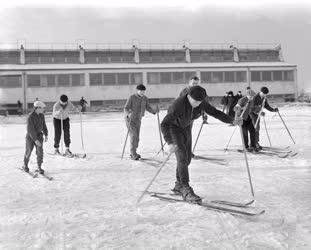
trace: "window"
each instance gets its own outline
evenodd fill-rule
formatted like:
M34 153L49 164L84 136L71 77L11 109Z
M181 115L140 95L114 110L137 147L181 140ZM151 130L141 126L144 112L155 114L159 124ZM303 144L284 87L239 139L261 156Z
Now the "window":
M247 81L246 72L244 71L237 71L236 74L236 82L245 82Z
M40 75L27 75L27 83L28 87L38 87L42 86L40 84Z
M72 79L72 86L83 86L84 84L84 74L73 74L71 75Z
M260 81L260 71L252 71L251 74L251 81Z
M187 82L189 81L191 77L196 76L196 72L185 72L185 78Z
M114 73L104 73L104 85L116 85L116 74Z
M56 75L46 75L47 85L49 87L57 86L56 85Z
M294 71L292 70L290 71L284 71L284 81L294 81Z
M89 73L90 81L90 85L92 86L101 85L103 84L102 79L102 74L100 73L91 73L90 75Z
M21 76L19 75L9 75L7 76L0 76L0 88L17 88L21 87Z
M172 83L172 79L171 75L172 76L171 72L161 72L160 75L160 83L164 84L171 83Z
M130 84L129 79L129 73L119 73L117 74L118 80L118 85L128 85Z
M172 83L179 84L185 84L186 82L184 76L184 72L173 72L172 75Z
M131 73L130 75L131 79L130 84L135 85L142 84L142 73Z
M153 73L147 73L148 83L149 84L159 84L160 82L160 78L159 73L155 72L151 72Z
M218 83L223 82L223 72L212 72L212 77L211 82L214 83Z
M270 71L263 71L262 74L262 81L272 81L272 72Z
M234 82L234 72L228 71L229 72L224 72L224 82Z
M58 77L58 86L70 86L70 75L68 74L59 74Z
M273 71L273 80L276 81L282 81L282 71Z
M210 83L211 81L211 76L212 78L211 74L212 76L211 72L201 72L201 82L204 83Z

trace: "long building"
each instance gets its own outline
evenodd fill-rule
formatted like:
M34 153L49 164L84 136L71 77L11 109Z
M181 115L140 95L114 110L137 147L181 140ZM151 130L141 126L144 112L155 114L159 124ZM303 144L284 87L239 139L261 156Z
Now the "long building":
M131 44L120 46L105 44L100 45L82 44L76 44L69 48L65 45L60 49L52 45L48 48L36 47L26 44L18 44L15 49L0 49L0 104L15 105L18 99L22 102L25 110L32 107L33 101L37 98L47 103L49 109L61 94L67 94L72 101L77 102L82 96L90 103L91 107L123 104L129 95L135 91L135 85L142 83L147 86L147 95L152 102L165 101L175 98L181 89L185 87L190 77L196 75L201 79L201 85L206 88L212 101L218 100L227 91L231 90L235 93L240 90L244 92L248 85L257 92L263 84L270 89L271 97L283 100L291 100L297 97L297 66L284 61L280 45L266 44L241 44L237 45L225 44Z

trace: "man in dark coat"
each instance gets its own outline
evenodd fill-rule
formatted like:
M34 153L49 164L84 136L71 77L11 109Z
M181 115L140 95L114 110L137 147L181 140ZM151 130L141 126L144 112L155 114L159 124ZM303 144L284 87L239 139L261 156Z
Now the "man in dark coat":
M191 156L192 150L191 145L192 139L191 126L194 120L200 117L202 110L225 123L232 123L233 119L217 109L205 101L207 95L205 89L200 86L195 86L190 89L189 93L176 99L169 108L167 114L164 118L161 124L161 129L165 140L170 148L170 152L175 151L177 162L175 187L173 189L174 192L181 195L185 201L196 203L200 203L202 198L195 194L189 183L189 176L188 167L191 161Z
M258 116L260 112L263 108L265 108L271 112L278 112L278 108L272 108L269 104L266 98L268 93L269 93L269 89L266 87L262 87L260 91L254 96L253 101L253 106L251 110L250 116L252 120L253 124L255 128L255 135L256 147L260 149L262 149L262 148L259 144L259 140L260 122L260 118L258 118ZM255 126L256 124L257 119L259 119L258 123L257 121L257 126ZM263 111L261 114L261 115L265 115Z

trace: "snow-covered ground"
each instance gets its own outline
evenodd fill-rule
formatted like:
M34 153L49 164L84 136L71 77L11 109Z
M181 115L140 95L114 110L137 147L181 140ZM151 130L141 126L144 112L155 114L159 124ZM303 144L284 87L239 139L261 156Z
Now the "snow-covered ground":
M53 150L53 129L51 116L46 117L49 133L49 140L44 146L45 154L43 167L49 175L54 177L53 182L42 178L33 179L17 169L22 163L24 151L25 117L10 117L2 119L0 123L0 171L0 249L249 249L311 249L311 107L299 106L284 106L280 110L296 142L294 149L299 152L298 156L283 159L275 156L257 155L248 155L256 201L253 207L266 210L265 214L256 219L248 219L207 210L203 207L182 203L168 203L146 195L137 207L136 201L157 170L154 165L130 160L127 146L124 160L120 160L126 130L122 113L93 114L83 115L83 133L87 159L70 159L49 155ZM224 149L234 128L209 117L209 124L204 126L195 153L202 156L223 159L218 161L193 160L190 166L191 183L196 193L207 200L220 199L235 201L247 201L252 198L243 154L231 151L224 153ZM142 123L139 152L145 157L154 157L160 146L156 115L147 114ZM266 121L273 146L283 147L293 145L279 117L272 113L266 112ZM151 191L168 192L175 182L175 160L173 156L163 169L151 187ZM80 136L80 121L78 115L73 115L71 122L72 152L82 152ZM237 129L229 148L241 148L241 137ZM194 141L202 123L199 118L193 127ZM261 144L269 146L262 121ZM34 151L29 165L33 171L36 166L36 159ZM162 119L166 112L160 114Z

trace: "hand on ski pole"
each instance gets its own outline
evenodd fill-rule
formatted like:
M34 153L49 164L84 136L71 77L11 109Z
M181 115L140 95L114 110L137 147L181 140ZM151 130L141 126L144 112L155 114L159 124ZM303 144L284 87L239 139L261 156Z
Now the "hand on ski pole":
M275 107L273 112L279 112L279 110L276 106L276 109Z
M261 116L265 116L265 112L261 112Z
M234 125L237 126L235 125L242 126L243 122L243 118L241 117L236 117L234 121L233 120L233 125Z

